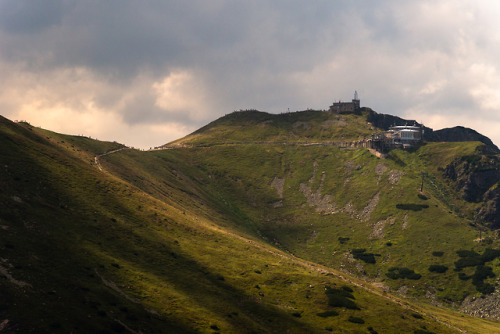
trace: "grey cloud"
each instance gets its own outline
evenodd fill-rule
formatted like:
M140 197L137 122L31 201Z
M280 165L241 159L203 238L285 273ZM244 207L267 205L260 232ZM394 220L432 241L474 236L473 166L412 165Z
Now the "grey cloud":
M60 24L63 12L62 7L62 1L58 0L30 1L28 0L2 0L0 3L0 28L9 33L19 34L26 33L37 33L55 25Z
M483 62L498 68L500 64L495 57L499 50L494 36L487 36L490 27L484 23L489 11L476 4L438 2L458 9L457 13L426 12L426 5L434 5L429 1L328 1L306 2L295 0L259 1L173 1L87 1L65 2L55 0L38 2L0 0L0 61L7 63L22 62L27 70L34 72L67 67L83 67L92 71L101 84L116 87L104 93L96 92L94 101L101 107L111 109L120 114L128 124L142 124L172 121L198 126L235 109L250 108L279 112L287 109L326 108L335 99L350 99L355 88L361 93L362 103L379 111L399 115L416 106L448 115L458 111L466 113L472 110L478 113L479 104L470 93L470 84L465 73L469 62ZM193 110L181 113L158 107L153 94L146 84L138 88L133 81L139 76L145 76L152 83L180 69L189 70L206 89L205 104L211 112L196 118ZM441 89L424 96L416 94L429 83L441 79L448 83ZM121 105L120 89L132 96L125 105Z

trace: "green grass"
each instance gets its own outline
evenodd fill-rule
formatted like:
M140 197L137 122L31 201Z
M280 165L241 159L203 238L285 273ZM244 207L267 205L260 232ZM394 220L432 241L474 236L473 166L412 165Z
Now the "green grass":
M220 212L231 213L235 220L224 225L260 237L300 257L334 267L343 267L355 274L360 273L356 263L345 260L352 249L365 248L367 253L381 255L376 265L360 263L364 266L361 274L376 277L379 270L386 272L390 267L406 265L423 275L411 294L417 296L423 294L429 281L443 288L438 294L441 298L459 301L466 293L476 291L472 285L464 285L457 277L446 272L441 279L428 272L428 267L434 263L432 252L436 251L437 244L444 253L442 264L451 267L456 259L455 251L464 245L484 247L474 242L477 232L465 221L456 215L440 200L439 193L425 187L426 199L422 199L419 192L421 179L420 172L425 164L416 154L401 151L393 153L405 164L403 169L394 159L380 160L364 150L346 151L337 148L315 147L288 147L250 144L241 146L225 146L206 148L194 148L175 151L155 152L159 160L178 155L186 162L185 171L195 165L202 173L193 178L201 189L205 190L205 201L211 200L221 203ZM328 195L336 205L338 213L328 214L317 211L318 207L309 203L300 189L300 184L304 184L321 199ZM372 229L367 227L382 220L386 220L383 238L370 237ZM275 177L284 179L283 199L270 185ZM364 207L379 193L379 202L369 216L363 214ZM388 169L381 175L377 175L374 170L380 163ZM391 183L391 175L397 172L402 175L397 183ZM396 203L413 204L411 208L397 208ZM396 289L399 283L386 279L386 284ZM350 203L353 213L343 209ZM338 238L349 238L349 242L341 243ZM280 200L283 206L277 207L272 205ZM413 206L418 206L420 210L412 210ZM391 241L391 248L385 245ZM117 155L109 159L118 159Z
M4 190L0 195L0 212L2 265L16 281L32 285L20 286L5 277L1 282L0 315L23 332L123 332L124 325L135 331L158 332L322 332L326 328L349 332L369 327L380 333L412 332L423 328L440 333L456 332L426 315L421 320L412 316L418 309L427 314L429 305L403 307L392 301L393 297L374 288L366 289L356 275L381 282L396 290L400 283L376 275L394 266L408 266L423 276L409 293L420 297L429 284L442 288L438 297L456 301L475 290L472 280L462 281L455 272L429 273L427 267L437 262L450 267L459 258L455 251L466 248L484 254L486 246L472 242L477 232L445 206L434 191L425 192L427 201L418 197L420 167L427 164L417 153L396 152L397 159L379 160L364 149L352 150L318 146L308 147L252 144L236 146L225 145L149 152L126 150L100 158L105 171L101 172L92 162L93 155L122 147L115 143L104 143L81 137L59 135L25 125L12 123L0 118L0 154L5 171L0 177ZM293 126L297 122L323 122L332 118L319 111L277 118L282 123L276 138L286 138L291 128L299 132L305 125ZM344 291L360 310L329 305L329 294L324 291ZM351 258L351 251L361 248L367 253L380 254L375 264ZM439 310L451 325L466 326L460 316L450 310ZM395 208L397 203L427 204L428 208L416 211ZM276 177L284 179L282 199L270 184ZM385 220L382 237L372 237L375 224ZM497 324L474 319L476 329L493 328ZM303 183L318 200L309 201L301 190ZM324 203L335 203L335 213L321 211ZM364 211L369 202L376 204L371 212ZM350 320L356 318L364 320L363 326ZM444 252L439 258L431 254L437 251Z
M362 117L355 115L338 115L323 111L312 110L292 113L278 114L270 114L253 110L231 113L211 123L188 136L168 144L173 146L178 145L210 146L224 144L249 143L283 143L296 142L300 143L333 141L356 140L371 136L374 131L373 127L366 122L366 115Z

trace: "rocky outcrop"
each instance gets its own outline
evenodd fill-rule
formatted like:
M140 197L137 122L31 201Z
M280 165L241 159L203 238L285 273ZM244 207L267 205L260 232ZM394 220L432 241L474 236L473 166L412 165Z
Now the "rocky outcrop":
M483 220L490 223L492 227L496 228L500 228L500 189L497 187L488 191L484 196L485 203L481 209L479 210L478 215Z
M469 296L465 298L460 307L460 311L473 316L484 318L491 318L495 319L500 320L500 297L498 292L493 294L484 296L480 298L473 297Z
M500 150L489 138L472 129L460 126L433 131L435 130L424 126L424 140L431 142L449 142L472 141L478 141L485 144L485 153L490 154L499 154ZM367 121L371 123L374 126L382 130L387 131L390 126L411 124L422 125L414 120L408 120L396 116L385 114L381 114L366 108L368 111Z
M496 154L500 153L499 148L487 137L483 135L472 129L459 126L451 128L447 128L439 130L433 132L428 141L450 142L473 141L478 141L484 143L487 149L489 154Z
M387 131L390 127L395 126L399 126L412 124L421 125L414 120L410 120L404 119L400 117L387 114L381 114L369 109L367 117L367 122L369 122L374 126L382 130ZM426 135L429 134L429 135L433 133L433 129L424 126L424 139L427 140L432 137L427 138Z
M444 176L450 180L454 181L456 189L460 192L463 199L469 202L484 203L478 211L478 218L487 223L493 228L500 228L500 191L499 187L500 181L500 158L495 156L489 156L478 153L477 154L456 159L445 168L444 172Z

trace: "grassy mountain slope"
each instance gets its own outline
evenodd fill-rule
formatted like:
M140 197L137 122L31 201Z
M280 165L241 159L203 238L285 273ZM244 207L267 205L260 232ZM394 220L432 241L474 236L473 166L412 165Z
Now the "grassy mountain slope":
M117 147L114 143L89 142L87 138L62 136L3 119L0 126L3 190L0 196L1 254L0 310L2 331L9 332L212 332L220 330L226 332L317 332L329 328L349 332L368 325L391 333L401 327L418 329L423 327L442 332L452 331L430 319L412 317L414 312L350 284L360 310L329 307L325 288L346 285L344 280L289 257L258 241L247 239L214 224L222 215L210 209L204 216L198 214L199 209L189 201L183 202L175 200L176 206L147 195L142 190L98 169L89 158L93 152L105 152ZM339 316L320 317L315 314L338 309ZM350 316L363 317L365 326L347 321ZM387 311L396 317L389 325L381 317ZM172 196L181 196L187 189L172 190Z
M296 141L289 140L285 146L275 139L272 131L268 131L269 136L259 137L265 113L245 112L241 122L237 121L241 113L234 113L218 120L180 141L193 148L177 151L204 172L214 190L233 211L237 210L244 219L241 228L251 227L260 236L272 243L301 257L330 266L340 267L411 296L427 296L433 303L458 304L467 296L491 292L498 276L498 258L475 265L462 266L459 250L474 250L478 255L499 248L496 232L486 229L480 218L486 202L465 200L467 192L482 187L481 193L494 194L498 187L498 178L488 178L498 170L498 157L488 155L483 143L471 142L429 143L412 152L393 150L386 159L378 159L365 150L345 150L328 146L306 147L299 144L308 136L298 136L290 126L288 137L295 135ZM279 128L301 121L301 128L312 129L309 138L321 139L314 134L328 118L333 119L346 116L325 113L303 112L303 113L269 116ZM411 269L421 277L417 280L392 279L395 267ZM349 123L347 117L342 127L370 129L370 124L362 123L366 115L349 115L354 121ZM223 137L228 128L239 129L247 138L260 137L262 142L235 140L231 137ZM458 163L464 172L461 177L452 179L445 172ZM207 147L196 145L205 138L212 138L219 133L219 145ZM333 135L323 140L333 141L342 139ZM361 249L365 249L364 254L354 254ZM338 127L335 123L326 123L333 128ZM311 116L309 123L303 121Z
M439 300L459 302L468 294L477 292L470 281L464 283L453 270L457 256L456 251L463 249L474 249L481 253L488 247L496 247L496 241L489 244L475 242L480 234L458 210L454 210L456 201L444 184L429 171L424 181L424 195L419 193L422 171L426 169L419 156L425 155L426 147L417 153L393 152L393 159L380 160L365 150L345 151L330 147L302 147L284 148L280 146L245 145L241 147L194 148L180 152L167 151L151 153L164 163L177 154L204 173L195 175L191 180L200 189L197 195L201 216L206 208L218 203L220 212L234 218L224 222L224 226L250 233L300 257L335 268L343 268L347 271L385 284L396 290L405 285L408 295L423 296L428 288ZM405 280L392 280L385 275L391 267L408 267L423 276L415 282ZM169 192L170 185L152 181L149 186L131 179L129 181L153 194ZM353 259L352 251L363 248L369 253L375 254L375 264ZM120 153L106 159L116 166L129 166ZM155 167L149 171L155 175L154 180L164 180L168 177L163 169ZM429 272L428 267L437 264L449 267L446 273L440 274ZM140 170L161 164L142 160L144 164ZM127 177L118 167L108 166L113 173ZM179 164L173 162L164 169L179 168ZM181 171L193 177L188 165ZM432 252L444 252L440 257L433 256ZM459 151L466 153L465 146ZM492 278L485 282L495 283ZM132 161L140 161L135 156Z
M168 146L181 146L186 145L211 146L219 144L268 142L283 143L293 142L300 143L340 140L354 140L361 139L372 134L375 130L364 118L357 115L335 115L321 111L310 110L298 113L272 114L251 110L231 113L211 123L188 136L168 144Z
M104 171L96 166L94 156L121 148L119 144L94 141L87 138L61 135L0 118L1 183L4 189L0 194L0 329L6 332L275 332L369 332L368 327L380 333L417 332L452 333L463 327L471 332L492 332L498 328L496 323L402 301L378 287L348 275L360 260L343 260L342 256L355 247L365 247L367 223L391 215L403 220L405 210L395 209L390 187L401 195L409 187L418 187L419 173L410 174L410 167L421 163L420 158L404 151L383 162L389 168L382 173L379 161L364 150L344 151L330 147L288 147L256 144L143 152L127 149L98 158ZM430 209L444 216L437 224L448 224L453 233L440 232L429 240L421 238L431 250L441 240L473 247L481 253L483 246L471 243L475 230L460 222L455 211L448 209L438 195L430 191L429 209L407 213L409 236L399 232L396 223L387 230L391 237L369 242L368 251L384 251L390 262L364 265L367 277L373 279L377 268L384 269L400 260L392 258L409 251L408 263L417 262L418 245L407 245L406 238L419 234L419 223L428 219ZM364 208L363 203L378 194L379 200L366 222L353 217ZM351 211L328 214L334 201L337 208L345 208L354 192ZM445 245L442 261L449 264L453 259L454 247ZM391 170L404 170L397 184L388 182ZM404 204L419 202L409 195L394 197ZM367 175L375 169L381 178L377 183ZM474 290L468 281L460 293ZM351 238L341 245L337 237ZM399 282L385 282L396 289ZM386 240L392 240L393 246L383 245ZM422 291L423 283L412 291ZM346 266L343 273L335 270Z

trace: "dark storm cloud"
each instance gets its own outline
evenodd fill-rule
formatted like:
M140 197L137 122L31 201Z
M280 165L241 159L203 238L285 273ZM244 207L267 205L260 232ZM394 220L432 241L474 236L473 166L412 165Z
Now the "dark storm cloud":
M26 97L8 98L25 90L30 91L34 102L28 106L52 103L65 106L68 94L74 93L73 100L81 99L81 105L116 114L128 125L174 122L194 128L236 109L253 108L275 112L313 108L326 108L335 99L349 100L356 88L360 93L362 103L379 111L403 116L439 114L450 119L457 113L466 116L473 111L487 119L500 100L494 93L500 86L497 34L495 14L500 11L493 0L478 4L462 1L321 1L186 1L38 1L0 0L0 72L12 82L19 82L15 88L5 86L2 105L13 106L17 100L25 104ZM64 89L65 76L73 81ZM52 77L59 78L56 84Z
M0 1L0 28L10 33L17 34L24 34L38 32L42 31L54 25L60 24L62 13L62 1L56 0L36 1L22 0L16 1Z

